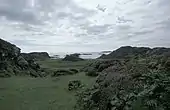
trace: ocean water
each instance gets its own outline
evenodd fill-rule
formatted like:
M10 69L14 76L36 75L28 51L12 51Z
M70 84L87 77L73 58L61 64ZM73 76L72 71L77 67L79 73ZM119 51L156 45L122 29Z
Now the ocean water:
M108 54L111 52L89 52L87 53L81 53L80 58L87 59L95 59L99 57L103 54ZM63 58L67 55L72 54L74 53L57 53L53 54L51 54L49 55L55 58L53 59L62 58ZM56 55L58 56L53 56Z

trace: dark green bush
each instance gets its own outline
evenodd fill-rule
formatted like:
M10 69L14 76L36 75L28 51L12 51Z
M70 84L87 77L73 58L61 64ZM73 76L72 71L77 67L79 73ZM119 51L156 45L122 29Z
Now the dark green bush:
M168 66L167 68L168 63L162 63L162 65L160 65L159 61L155 60L151 59L144 59L140 60L134 59L127 62L126 62L124 66L116 65L118 66L109 67L109 70L104 71L107 73L99 73L101 74L97 79L96 84L90 89L85 90L82 92L78 94L77 103L76 108L79 110L169 110L170 108L170 77L167 71ZM153 68L151 68L147 65L152 61L156 62L158 63L154 63ZM160 68L164 68L163 70ZM156 66L159 65L159 67Z
M61 69L59 70L54 71L53 75L52 73L52 77L61 76L68 75L72 75L77 73L77 72L74 68L71 72L71 70L64 69Z
M79 70L75 69L68 69L71 71L75 73L75 74L79 72Z
M72 80L74 81L69 81L68 88L69 91L76 90L82 87L82 84L80 80Z
M94 77L98 76L98 72L93 68L91 68L89 67L87 72L86 73L87 76L91 76Z

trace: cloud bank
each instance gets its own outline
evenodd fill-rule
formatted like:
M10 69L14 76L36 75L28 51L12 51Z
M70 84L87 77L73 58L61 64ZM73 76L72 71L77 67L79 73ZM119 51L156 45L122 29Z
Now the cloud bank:
M0 37L13 43L21 47L24 52L38 51L59 52L77 52L109 50L112 50L121 46L127 45L138 46L148 46L152 47L159 46L163 46L170 47L170 16L169 12L170 8L170 0L0 0ZM101 11L101 9L105 9L105 11Z

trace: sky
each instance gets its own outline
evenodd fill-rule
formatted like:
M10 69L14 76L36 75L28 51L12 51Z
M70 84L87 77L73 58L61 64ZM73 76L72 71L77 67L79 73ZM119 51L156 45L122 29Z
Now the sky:
M1 38L15 44L21 48L23 52L44 51L52 53L63 52L93 52L107 50L113 50L122 46L128 46L126 45L134 46L157 47L170 47L170 0L0 0L0 38Z

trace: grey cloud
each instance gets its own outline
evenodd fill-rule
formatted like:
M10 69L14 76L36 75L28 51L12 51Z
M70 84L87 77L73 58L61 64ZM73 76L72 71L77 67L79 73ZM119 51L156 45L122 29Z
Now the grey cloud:
M107 32L109 28L110 27L113 25L106 24L104 25L97 25L91 26L81 27L85 30L87 30L87 33L91 35L95 35Z
M133 28L131 25L125 24L127 25L117 25L115 26L116 30L121 31L128 31Z
M19 39L17 40L11 40L9 41L20 46L24 45L27 46L32 46L36 44L32 43L34 40L28 40L24 39L20 40Z
M159 25L160 27L164 29L168 29L169 31L170 27L170 15L169 18L168 18L165 20L159 22L154 25Z
M45 21L51 19L48 15L50 13L52 13L54 16L57 15L56 21L59 19L66 18L70 18L74 20L83 19L94 14L94 11L79 7L78 5L71 0L35 0L35 6L33 7L31 7L30 0L0 0L0 16L4 16L5 17L9 20L13 20L15 21L27 23L32 24L43 24L44 22ZM64 9L68 8L72 11L70 12L68 12ZM81 14L81 16L77 16L74 14ZM44 16L41 16L42 11L44 14ZM59 9L62 12L58 12Z
M90 3L89 7L79 2L72 0L35 0L36 2L35 7L30 7L28 1L30 0L0 0L0 17L5 16L10 22L4 23L0 23L1 27L7 27L6 31L4 31L2 35L8 36L12 35L8 39L18 39L25 36L28 38L28 39L13 40L12 42L23 46L25 45L31 49L32 49L32 46L37 47L44 49L48 46L47 50L53 47L63 50L69 48L74 48L82 50L82 48L91 49L92 45L95 49L107 48L111 49L123 45L143 45L149 43L150 46L169 45L170 35L169 31L170 27L170 17L169 13L170 7L169 8L170 2L169 0L133 0L114 0L119 2L118 4L112 0L109 1L114 4L114 12L111 12L112 9L107 2L108 5L106 13L102 13L96 10L96 6L94 5L94 11L93 8L93 2L97 4L101 1L95 0L94 1L88 0L84 0L85 2ZM14 21L21 23L15 25L21 27L17 31L14 26L9 25ZM27 40L30 39L34 39L37 41L31 41ZM11 33L15 34L8 34L8 28ZM36 24L44 24L42 25L34 25ZM107 12L110 14L108 16ZM71 39L68 41L69 37ZM60 50L54 49L56 51ZM45 41L48 40L48 42Z
M154 32L154 30L146 30L144 31L138 31L133 33L134 37L137 36L143 35L150 34Z
M57 13L56 19L60 19L67 18L71 21L72 20L77 20L75 21L79 20L82 20L86 18L88 16L84 15L76 16L76 14L63 12L58 12L60 13ZM83 12L82 11L82 13L83 13Z
M117 23L124 23L131 22L132 24L133 20L127 19L123 16L119 16L121 17L117 17Z
M28 8L28 0L1 0L0 3L1 4L0 7L0 16L3 16L7 18L5 19L11 20L18 21L35 24L41 22L37 19L36 14L33 10L32 10Z
M28 11L24 11L20 12L13 10L15 11L10 10L12 11L8 10L2 10L1 8L0 12L0 16L5 16L8 20L21 21L26 23L35 24L41 24L41 22L37 19L35 14Z

